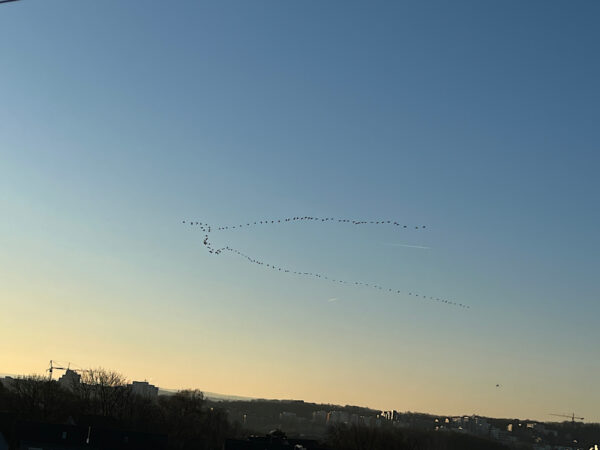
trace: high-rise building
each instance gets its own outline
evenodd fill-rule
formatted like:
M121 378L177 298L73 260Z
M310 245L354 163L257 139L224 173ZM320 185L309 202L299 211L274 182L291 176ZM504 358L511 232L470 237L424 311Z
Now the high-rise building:
M154 399L158 398L158 387L148 383L147 381L133 381L131 385L131 389L134 394L147 398Z
M66 371L58 380L59 385L64 388L70 390L74 390L81 382L81 375L75 371L68 369Z

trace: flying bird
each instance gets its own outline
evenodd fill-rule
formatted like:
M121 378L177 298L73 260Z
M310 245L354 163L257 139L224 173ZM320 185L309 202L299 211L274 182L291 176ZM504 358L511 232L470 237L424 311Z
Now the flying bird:
M203 242L210 254L214 254L219 255L224 250L234 253L244 258L250 262L283 272L323 279L333 282L343 284L354 284L380 290L387 290L389 293L402 295L402 291L373 284L355 281L337 280L318 273L304 272L295 271L271 264L266 264L262 261L244 254L238 250L232 248L228 246L216 249L209 244L208 235L206 235ZM401 225L396 221L385 220L375 221L369 221L346 219L337 219L338 223L351 223L355 225L370 224L382 226L389 224L407 229L409 225ZM294 221L298 220L302 221L307 220L324 222L327 221L335 221L336 218L331 217L321 218L309 216L296 216L291 218L270 220L271 224ZM430 300L445 304L468 309L468 305L450 301L445 299L408 292L408 295ZM208 225L201 222L190 222L190 225L199 225L203 232L210 233L212 228ZM244 223L233 226L220 226L215 229L220 231L231 230L244 227ZM262 220L264 221L250 222L246 223L245 226L269 224L269 220ZM426 229L425 225L413 227L416 229ZM181 222L186 224L186 219ZM498 383L495 387L501 387Z

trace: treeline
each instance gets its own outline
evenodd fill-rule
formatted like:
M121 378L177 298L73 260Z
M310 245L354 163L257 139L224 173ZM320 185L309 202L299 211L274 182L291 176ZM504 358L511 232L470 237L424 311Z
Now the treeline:
M600 445L600 423L582 423L567 421L566 422L552 424L552 428L558 431L559 435L567 438L566 440L570 441L577 440L579 444L583 444L584 448L589 448L595 445Z
M240 436L240 429L228 420L226 412L217 407L207 405L202 392L195 390L184 390L169 396L163 396L153 399L133 394L124 376L101 368L82 373L82 382L67 388L63 387L59 383L40 376L31 376L15 378L0 383L0 410L11 415L17 420L35 421L53 423L64 423L73 422L78 425L94 425L104 427L143 432L159 433L167 435L169 448L175 450L188 450L221 449L226 438Z
M543 439L545 445L571 447L576 441L580 447L588 449L600 444L600 423L585 423L568 421L562 422L552 422L524 421L517 419L489 418L488 422L497 428L505 431L510 424L512 428L511 435L523 442L527 442L534 443L538 437ZM527 423L535 424L533 428L528 427ZM543 431L539 428L543 426Z
M257 399L253 400L232 400L211 402L216 405L224 405L232 414L232 416L237 416L245 414L249 414L275 420L279 420L279 414L283 412L293 413L300 417L307 419L312 419L313 412L320 411L343 411L352 414L374 417L380 412L368 408L346 405L346 406L327 404L319 404L297 400L276 400Z
M308 418L313 409L326 409L333 405L316 405L299 401L281 402L258 401L254 402L208 402L199 390L184 390L171 395L161 395L154 399L134 394L125 377L115 372L102 369L83 372L81 382L68 387L40 376L33 376L10 379L4 385L0 382L0 412L4 412L18 420L35 421L51 423L73 423L84 426L90 425L108 428L163 434L168 436L168 446L170 450L197 450L222 449L227 438L244 438L249 434L224 408L239 412L249 406L257 414L275 415L276 406ZM468 435L412 429L401 429L392 426L374 427L339 424L328 428L322 439L322 447L334 450L507 450L503 445ZM373 410L351 407L334 407L358 414L373 414Z
M509 450L506 446L499 443L469 435L450 432L442 432L408 429L401 429L394 427L369 427L358 425L349 425L341 424L328 428L326 444L331 450Z

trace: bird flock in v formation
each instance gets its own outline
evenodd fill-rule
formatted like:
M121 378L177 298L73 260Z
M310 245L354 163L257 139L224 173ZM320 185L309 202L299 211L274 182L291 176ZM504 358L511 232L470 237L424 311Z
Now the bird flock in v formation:
M260 260L247 255L240 251L229 246L215 248L209 240L209 234L214 231L223 231L246 228L263 225L279 224L291 222L301 222L305 221L346 223L356 225L387 225L404 229L412 229L421 230L427 227L422 225L412 226L402 224L396 221L386 220L363 220L339 219L328 217L324 218L309 216L298 216L289 218L269 220L264 220L249 222L231 226L213 226L202 222L191 220L183 220L182 224L188 224L192 226L197 227L204 232L203 244L210 254L218 255L226 251L237 255L252 263L266 267L274 271L296 275L326 280L343 285L362 286L394 294L406 294L410 296L425 300L433 301L461 308L469 309L470 307L464 304L437 297L427 296L422 294L411 292L406 292L392 288L388 288L372 283L353 281L340 280L317 273L297 271L272 264L266 263Z

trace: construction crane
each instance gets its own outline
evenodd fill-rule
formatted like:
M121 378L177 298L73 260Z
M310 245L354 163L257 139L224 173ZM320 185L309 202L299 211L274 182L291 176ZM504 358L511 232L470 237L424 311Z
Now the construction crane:
M572 415L556 414L554 414L550 413L549 415L560 417L569 418L571 418L573 425L575 422L575 420L579 420L583 421L585 419L582 417L576 417L573 412Z
M70 370L76 372L86 372L86 370L84 369L73 369L70 367L72 363L68 363L66 367L59 366L55 365L56 361L50 360L49 367L49 368L45 370L49 373L49 379L52 380L53 372L55 370L63 370L67 371Z
M69 370L70 368L70 363L66 366L68 367L62 367L54 365L54 364L53 360L50 360L49 367L46 371L49 373L49 379L52 380L53 372L55 370Z

